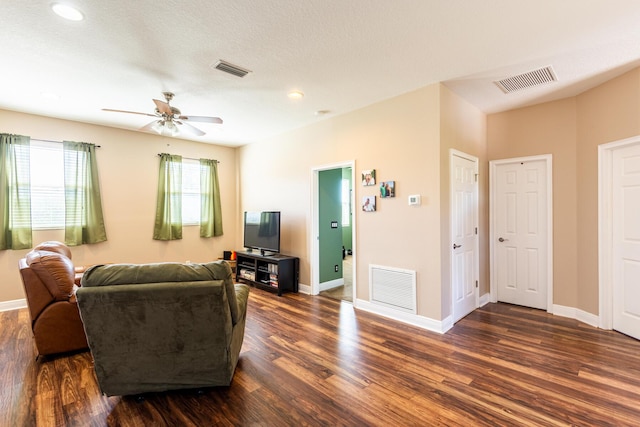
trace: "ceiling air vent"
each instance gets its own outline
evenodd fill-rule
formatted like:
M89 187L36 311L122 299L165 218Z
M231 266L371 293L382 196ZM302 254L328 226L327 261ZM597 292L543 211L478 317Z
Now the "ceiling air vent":
M234 75L238 77L245 77L251 71L238 66L232 64L223 60L219 60L214 66L214 68L227 73Z
M551 66L542 68L493 82L506 94L523 89L530 88L557 81L557 78Z

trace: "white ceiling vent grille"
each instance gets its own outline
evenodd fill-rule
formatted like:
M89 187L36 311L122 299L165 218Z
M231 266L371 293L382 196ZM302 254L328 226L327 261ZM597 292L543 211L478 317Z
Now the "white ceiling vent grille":
M506 94L520 90L534 87L557 81L557 78L553 69L550 65L546 67L542 68L507 78L493 82Z
M244 77L251 72L251 71L238 66L232 64L223 60L219 60L214 66L214 68L227 73L234 75L238 77Z

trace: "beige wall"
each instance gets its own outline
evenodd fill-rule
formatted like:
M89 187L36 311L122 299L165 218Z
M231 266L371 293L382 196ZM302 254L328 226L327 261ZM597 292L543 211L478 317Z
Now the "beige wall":
M85 141L100 145L97 154L105 221L108 241L93 245L84 245L72 248L73 257L75 264L89 264L105 262L137 262L183 261L203 262L221 257L223 250L235 248L237 235L236 150L232 148L194 142L57 119L0 110L0 132L27 135L35 139ZM194 158L212 158L221 161L219 172L222 200L224 236L210 239L200 239L198 227L184 227L182 240L169 242L154 241L152 237L154 220L159 159L157 153L166 152ZM0 302L25 298L17 266L19 261L29 250L11 251L0 251ZM64 240L63 230L44 231L34 231L34 244L47 239Z
M377 200L377 212L363 213L359 207L363 196L379 194L378 188L355 185L357 292L357 299L369 300L368 270L370 263L417 271L417 292L418 314L434 319L442 319L450 314L450 295L448 279L448 258L443 261L441 237L449 239L449 232L442 222L442 215L448 215L449 209L442 206L443 181L448 186L448 159L445 172L440 169L443 157L448 158L448 147L455 147L485 159L484 114L438 84L383 101L354 112L320 121L316 124L241 149L239 156L241 199L241 210L260 209L275 209L283 211L282 252L301 257L301 283L310 285L311 209L312 169L355 159L356 177L364 169L376 169L377 181L396 180L396 198ZM422 206L409 207L407 197L413 194L422 195ZM447 139L447 144L441 143L442 133Z
M360 207L362 196L379 194L378 187L362 187L357 180L354 186L356 204L354 211L357 226L355 253L357 269L357 299L369 300L368 271L370 263L417 271L418 313L433 318L440 319L440 261L439 84L428 87L378 103L354 112L328 119L266 141L242 147L239 154L239 165L241 172L241 210L256 209L276 209L282 211L282 252L301 257L300 283L310 285L310 245L312 168L354 160L356 176L364 169L376 169L378 181L395 180L397 197L377 201L377 212L363 213ZM421 207L408 206L407 197L412 194L421 194Z
M577 233L576 218L577 212L576 179L576 103L574 97L559 101L488 116L488 159L493 160L536 155L551 154L553 167L553 224L554 304L572 307L577 307Z
M442 264L443 297L442 301L444 318L451 313L451 287L446 285L450 283L451 262L450 217L450 150L454 149L478 158L478 199L479 269L479 294L483 295L489 292L489 282L488 259L489 249L488 242L489 220L487 151L486 136L486 116L476 108L444 86L441 86L441 157L440 161L441 175L441 202Z
M640 69L636 69L578 96L489 116L487 122L488 160L544 154L553 154L554 254L554 304L575 308L597 315L599 311L598 286L598 178L597 145L640 134Z
M597 146L640 134L640 69L635 69L577 97L577 177L577 208L578 212L577 223L578 270L577 279L579 285L577 306L581 309L594 314L599 314L598 281L598 174Z

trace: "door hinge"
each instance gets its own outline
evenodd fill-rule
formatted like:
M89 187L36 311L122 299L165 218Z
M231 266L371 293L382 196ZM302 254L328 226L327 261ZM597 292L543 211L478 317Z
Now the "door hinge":
M478 233L478 229L479 228L475 227L475 232L476 236Z
M478 280L476 280L475 283L475 287L478 288Z
M478 175L476 172L475 177L475 182L478 182Z

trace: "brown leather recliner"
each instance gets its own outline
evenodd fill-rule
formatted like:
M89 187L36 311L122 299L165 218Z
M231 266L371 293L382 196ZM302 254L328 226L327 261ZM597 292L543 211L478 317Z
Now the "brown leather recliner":
M38 246L18 262L32 322L32 328L39 356L85 349L88 348L87 341L77 305L75 293L77 288L75 283L77 275L71 260L65 253L71 254L67 246L58 242L48 242Z
M36 246L33 250L47 251L56 252L61 254L72 260L72 255L71 251L69 247L63 243L58 241L45 241ZM75 283L77 286L81 286L81 279L83 274L87 267L83 266L74 266L75 276Z

